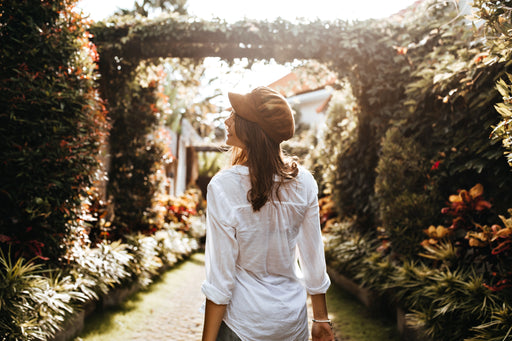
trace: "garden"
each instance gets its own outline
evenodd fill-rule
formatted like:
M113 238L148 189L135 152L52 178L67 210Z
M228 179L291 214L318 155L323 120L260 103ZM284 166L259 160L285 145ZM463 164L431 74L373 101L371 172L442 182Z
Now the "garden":
M205 201L200 190L192 184L184 192L172 194L168 176L176 169L175 137L183 132L185 119L202 138L219 138L218 128L204 117L219 108L207 101L193 103L206 57L216 57L231 65L244 58L247 62L268 61L301 65L322 65L338 75L322 131L302 129L296 140L284 146L290 154L297 154L315 176L320 188L320 210L329 268L404 312L407 326L429 340L512 340L512 1L473 1L473 18L461 15L456 1L423 0L387 19L360 22L330 21L289 22L280 18L272 22L245 20L230 24L220 20L207 21L189 16L178 1L144 1L144 5L96 23L81 15L74 0L4 0L0 6L0 153L0 329L3 340L51 340L90 304L103 304L112 293L146 288L157 276L200 248L204 232ZM219 158L204 162L205 174L211 176ZM154 18L148 14L148 6L168 13Z

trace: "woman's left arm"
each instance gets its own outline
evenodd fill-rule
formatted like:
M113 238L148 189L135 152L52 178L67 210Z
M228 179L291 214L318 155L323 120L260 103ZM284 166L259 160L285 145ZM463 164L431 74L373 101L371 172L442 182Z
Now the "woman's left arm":
M205 314L203 330L202 341L215 341L217 337L222 320L226 310L226 305L220 305L216 304L209 300L206 300Z

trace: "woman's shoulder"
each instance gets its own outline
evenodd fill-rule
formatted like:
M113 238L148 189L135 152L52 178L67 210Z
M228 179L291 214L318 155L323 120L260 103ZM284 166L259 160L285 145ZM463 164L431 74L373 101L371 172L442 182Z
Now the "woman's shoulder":
M247 167L239 165L235 165L225 169L220 170L217 174L212 177L210 184L215 185L220 185L224 186L228 184L235 184L240 183L240 178L249 174Z
M301 165L298 165L298 173L297 178L302 181L311 182L315 182L315 180L313 174L305 167Z

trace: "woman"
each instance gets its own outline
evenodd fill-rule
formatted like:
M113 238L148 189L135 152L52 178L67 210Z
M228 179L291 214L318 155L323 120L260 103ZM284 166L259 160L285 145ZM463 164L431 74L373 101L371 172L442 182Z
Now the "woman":
M225 340L284 341L299 341L308 340L307 293L311 296L313 311L312 337L314 341L334 340L325 300L325 294L330 284L326 269L320 229L316 182L309 172L292 161L283 159L280 143L292 137L294 132L294 119L289 105L279 93L267 87L258 87L246 95L228 93L233 110L231 115L225 122L227 130L227 144L232 146L232 167L218 173L208 185L207 204L206 279L201 287L206 299L203 341ZM297 259L301 262L299 270Z

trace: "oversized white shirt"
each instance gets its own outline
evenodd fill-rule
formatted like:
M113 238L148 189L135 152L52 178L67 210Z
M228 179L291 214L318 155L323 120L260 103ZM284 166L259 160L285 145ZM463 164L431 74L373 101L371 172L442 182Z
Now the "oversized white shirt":
M201 287L207 299L217 304L227 304L224 322L244 341L297 341L308 340L307 306L307 294L321 294L326 292L330 284L326 269L319 219L319 212L317 196L317 185L311 174L300 166L297 177L284 183L280 189L279 198L265 204L258 212L254 212L246 196L250 188L248 167L237 165L218 173L209 183L207 197L206 278Z

